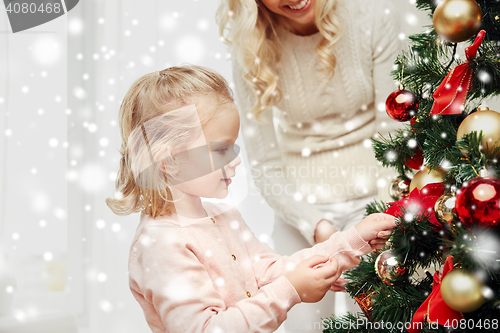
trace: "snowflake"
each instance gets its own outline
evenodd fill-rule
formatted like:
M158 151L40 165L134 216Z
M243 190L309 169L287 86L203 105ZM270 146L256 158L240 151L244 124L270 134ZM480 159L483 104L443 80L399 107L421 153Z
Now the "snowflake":
M260 242L265 243L267 243L269 240L269 235L265 234L263 234L259 235L259 238L258 238Z
M104 220L100 219L96 221L96 227L99 229L103 229L105 227L106 223Z
M380 188L385 188L387 184L387 181L385 179L381 178L377 180L377 187Z
M490 83L492 78L491 79L491 75L487 72L483 70L480 70L477 75L480 81L481 81L486 84Z
M106 274L101 272L102 273L98 273L97 276L97 281L101 282L105 282L107 280L107 276Z
M409 25L413 26L417 24L418 24L418 19L415 15L411 13L407 13L405 17L406 21Z
M184 62L193 63L198 63L203 59L205 51L205 46L203 41L199 37L195 36L186 36L181 38L180 38L179 42L175 45L176 54L179 59Z
M47 261L52 261L53 257L53 254L50 252L45 252L43 255L44 260Z
M355 126L354 122L350 121L347 121L344 126L347 131L351 131L353 130Z
M208 20L204 19L201 19L202 20L198 21L198 23L197 25L198 29L202 31L206 31L209 27L210 24L209 24Z
M120 231L121 229L121 225L118 223L114 223L111 228L114 233L115 231L115 233Z
M191 298L196 296L196 293L191 283L183 276L174 276L168 284L164 289L164 295L170 299L174 301L185 301Z
M313 204L316 202L316 196L312 194L311 194L307 196L307 199L308 203Z
M222 277L218 277L215 281L216 285L220 287L222 287L225 283L224 279Z
M74 17L68 21L68 32L73 35L79 35L83 31L84 27L83 21L79 18L78 17Z
M408 144L407 142L408 147L413 149L414 148L417 146L417 141L415 139L412 139L408 140Z
M410 222L413 221L414 217L415 216L411 213L406 213L404 217L404 219L406 222Z
M239 228L239 221L235 220L231 221L230 225L231 229L235 230Z
M111 312L113 308L112 304L107 300L101 300L99 303L99 307L100 307L102 311L107 312Z
M36 61L42 65L52 65L57 63L60 59L62 55L62 50L59 40L53 36L49 36L45 35L37 39L31 49L32 50L32 54Z
M392 150L388 150L390 151L387 151L385 155L385 159L392 162L393 160L394 162L397 158L397 153L394 151Z
M77 98L80 99L84 99L86 96L87 95L85 90L81 87L77 86L78 87L74 87L73 91L73 95Z

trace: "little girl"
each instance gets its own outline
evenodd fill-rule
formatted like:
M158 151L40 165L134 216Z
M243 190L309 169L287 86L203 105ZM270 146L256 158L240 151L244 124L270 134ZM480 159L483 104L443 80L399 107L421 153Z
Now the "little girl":
M383 246L395 223L394 217L384 214L372 214L348 230L335 233L326 241L288 256L280 256L256 238L235 208L227 205L202 202L201 198L225 198L236 168L242 162L235 152L234 144L239 132L239 116L228 84L220 75L206 68L195 66L180 66L145 75L136 81L125 96L120 109L121 149L122 159L116 184L118 196L105 202L119 216L142 211L140 222L130 249L129 260L129 282L132 293L143 309L147 321L152 331L181 333L198 332L274 332L286 318L289 310L300 302L313 303L322 299L328 290L335 290L334 285L342 272L358 263L360 256Z

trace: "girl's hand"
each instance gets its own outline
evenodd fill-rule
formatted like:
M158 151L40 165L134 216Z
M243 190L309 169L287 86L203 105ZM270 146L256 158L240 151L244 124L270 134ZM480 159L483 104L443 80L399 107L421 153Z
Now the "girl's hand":
M331 286L329 290L331 291L338 292L346 292L345 286L347 282L348 281L342 278L338 278Z
M309 303L314 303L320 301L338 278L339 278L342 272L338 268L337 260L333 257L329 258L319 255L315 255L301 262L292 270L286 273L285 276L290 282L296 290L300 297L302 302Z
M331 222L327 220L323 219L317 224L315 231L314 239L316 244L323 242L329 239L331 235L337 231Z
M396 225L396 220L394 216L382 213L376 213L368 216L360 222L354 226L362 238L371 245L372 249L380 249L384 247L390 234L392 230Z

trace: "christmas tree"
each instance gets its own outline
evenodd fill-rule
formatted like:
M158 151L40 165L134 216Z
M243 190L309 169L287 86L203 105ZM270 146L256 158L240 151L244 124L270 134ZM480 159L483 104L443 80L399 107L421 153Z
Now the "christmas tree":
M500 179L500 113L489 109L486 104L500 94L500 1L496 0L416 0L417 9L428 11L434 23L426 31L409 37L409 49L401 53L395 61L398 68L392 74L401 87L387 98L386 107L390 118L406 123L404 128L373 142L376 157L386 167L395 168L400 175L389 186L394 203L374 202L367 207L367 214L383 212L396 216L398 221L386 248L363 257L360 264L346 274L350 281L345 289L357 301L364 313L323 319L324 332L500 332ZM466 47L463 53L459 54L461 46Z

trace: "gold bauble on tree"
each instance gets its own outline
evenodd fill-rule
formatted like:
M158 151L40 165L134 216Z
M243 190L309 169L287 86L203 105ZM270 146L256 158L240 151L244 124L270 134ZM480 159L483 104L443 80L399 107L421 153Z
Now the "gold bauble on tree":
M372 321L372 313L374 309L373 307L374 303L374 298L377 294L377 292L373 291L370 293L361 292L354 296L354 297L357 303L365 315L368 320Z
M480 7L475 0L443 0L436 8L433 15L433 24L437 34L447 41L456 43L468 40L474 36L479 30L481 26L482 12Z
M395 253L394 253L389 250L380 253L375 262L375 268L376 272L379 277L385 284L390 285L403 281L407 275L406 274L406 270L399 262Z
M484 137L481 143L482 148L481 151L487 154L491 153L495 146L500 146L500 113L489 109L488 106L483 105L478 108L478 111L471 114L464 119L460 125L457 132L457 140L460 140L464 135L475 131L479 132L482 131ZM466 155L465 151L461 152Z
M471 273L461 269L454 269L444 277L441 284L441 295L446 304L451 308L457 311L465 313L475 311L484 303L485 299L482 294L482 290L485 285L480 281Z
M451 223L455 216L454 209L455 207L456 197L455 193L449 192L451 193L446 193L439 197L434 206L435 215L438 220L443 223Z
M389 188L389 193L392 199L397 201L407 197L409 195L409 191L410 179L403 175L398 176L398 177L391 181Z
M416 173L412 179L410 186L410 193L417 187L420 191L426 185L432 183L438 183L443 182L443 178L447 171L440 167L438 167L434 170L430 171L429 167L425 167L424 169Z

